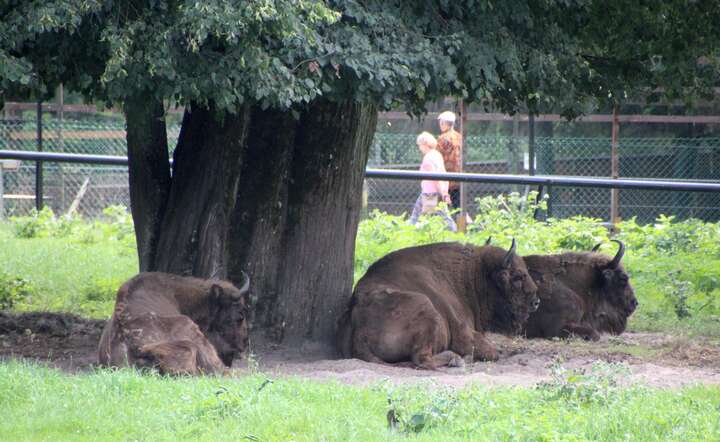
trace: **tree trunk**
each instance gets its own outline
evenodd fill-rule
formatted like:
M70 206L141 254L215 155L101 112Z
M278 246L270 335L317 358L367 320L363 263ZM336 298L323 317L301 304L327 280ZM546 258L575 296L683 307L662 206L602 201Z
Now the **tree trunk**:
M225 114L220 116L212 106L205 108L193 105L185 112L177 146L174 156L172 183L161 226L161 233L158 243L155 268L160 271L207 278L227 278L228 241L227 236L231 216L234 210L249 116L248 109L239 109L237 114Z
M127 128L127 137L129 168L129 183L132 215L134 222L140 271L150 271L155 269L155 257L162 219L170 189L170 170L164 110L161 102L138 99L128 101L124 106Z
M161 161L158 143L151 142L154 126L132 106L128 106L128 138L132 153L131 168L133 216L139 231L138 238L143 269L240 281L240 271L249 273L254 300L252 324L256 336L260 333L275 340L288 342L310 340L332 343L337 318L343 312L352 290L355 239L361 207L362 185L369 150L377 120L377 107L350 101L339 103L319 101L302 110L298 120L289 112L253 109L241 109L238 114L218 117L214 110L193 106L185 113L174 159L172 178L158 179Z
M264 111L254 112L247 144L246 155L230 239L232 253L230 278L237 279L240 270L248 271L252 281L254 334L263 333L276 340L288 342L310 339L327 343L332 341L335 331L335 321L344 308L352 290L354 247L361 206L362 186L367 157L377 121L377 107L353 102L334 103L320 100L303 110L299 120L294 120L289 113Z

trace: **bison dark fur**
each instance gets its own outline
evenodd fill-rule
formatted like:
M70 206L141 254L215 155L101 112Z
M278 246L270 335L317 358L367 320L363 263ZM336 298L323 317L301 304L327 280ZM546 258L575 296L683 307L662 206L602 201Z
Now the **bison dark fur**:
M98 350L99 364L106 366L133 366L157 368L161 373L182 374L222 373L248 346L248 327L246 322L249 282L246 275L241 290L228 281L206 280L163 273L150 272L137 275L122 285L118 291L114 313L104 328Z
M459 365L463 359L497 360L497 351L483 333L490 325L517 333L537 305L536 287L521 258L514 255L514 242L510 251L491 246L479 247L454 243L442 243L402 249L389 254L372 265L357 284L348 309L339 321L338 344L341 353L346 357L356 357L370 362L393 363L410 360L417 366L430 369L445 365Z
M613 259L597 252L574 253L566 253L555 255L534 255L523 257L528 269L538 287L538 294L541 300L539 309L531 314L526 327L526 336L548 338L576 335L588 340L598 340L601 333L621 334L625 329L628 317L634 312L638 303L628 276L620 262L625 247L620 242L620 249Z

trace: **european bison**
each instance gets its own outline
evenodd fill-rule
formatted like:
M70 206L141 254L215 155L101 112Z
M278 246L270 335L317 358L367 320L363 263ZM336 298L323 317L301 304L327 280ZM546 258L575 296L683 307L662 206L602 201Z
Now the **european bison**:
M492 325L517 333L538 304L537 289L521 258L515 254L515 240L509 251L493 246L480 247L455 243L441 243L402 249L389 254L374 263L357 284L348 309L339 321L338 346L344 357L356 357L370 362L391 363L410 360L419 367L431 369L444 365L461 365L464 359L496 360L498 356L495 347L485 337L483 331Z
M526 337L566 337L570 335L576 335L588 340L598 340L601 332L620 334L625 330L628 317L632 314L638 305L628 275L620 264L625 248L621 241L612 240L619 244L619 250L612 259L597 252L599 245L594 248L592 252L578 253L566 253L555 255L533 255L524 257L525 264L538 287L541 301L539 309L530 315L526 328Z
M155 367L162 373L173 374L185 374L222 373L231 364L233 359L247 348L248 338L248 328L245 319L248 307L249 278L243 273L244 281L240 290L228 281L206 280L163 273L151 272L138 274L122 285L117 294L114 313L104 328L98 349L100 365L121 366Z

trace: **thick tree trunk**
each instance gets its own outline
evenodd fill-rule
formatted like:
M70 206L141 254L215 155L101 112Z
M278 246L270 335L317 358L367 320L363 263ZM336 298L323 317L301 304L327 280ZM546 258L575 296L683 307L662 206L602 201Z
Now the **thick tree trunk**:
M337 318L343 312L352 290L354 248L361 204L364 170L377 119L377 107L355 102L333 103L320 100L301 111L299 120L287 112L253 109L251 121L249 109L241 109L238 114L218 117L214 110L192 107L185 114L174 160L172 178L158 178L162 160L157 142L147 142L157 128L147 122L149 114L131 114L132 106L128 106L128 141L132 143L131 176L136 181L132 197L134 218L141 231L138 235L143 269L206 277L216 277L239 281L241 271L249 272L252 282L254 332L285 342L308 340L332 342Z
M128 101L125 105L129 167L129 183L132 215L134 221L140 271L150 271L155 269L155 257L162 219L170 189L170 171L164 109L160 101L137 99Z
M247 109L239 109L238 113L219 116L215 109L192 106L185 113L174 158L171 189L163 219L158 243L155 268L160 271L209 278L227 278L228 245L227 236L231 216L234 210L249 116Z
M298 122L287 113L273 112L255 112L252 119L241 183L230 239L232 253L230 279L237 278L240 270L248 271L252 280L254 332L267 334L274 339L288 342L309 339L330 343L333 338L336 320L344 308L352 289L355 239L361 206L362 184L367 158L377 119L377 107L354 102L332 103L321 100L302 111Z

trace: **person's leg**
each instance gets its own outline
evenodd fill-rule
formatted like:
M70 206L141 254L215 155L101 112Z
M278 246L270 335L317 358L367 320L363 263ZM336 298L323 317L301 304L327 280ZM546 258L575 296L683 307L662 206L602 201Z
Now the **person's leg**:
M453 232L457 232L457 225L450 215L447 209L443 208L442 210L437 210L434 215L436 215L442 217L445 222L446 222L448 229L452 231Z
M422 194L419 194L417 199L414 205L412 213L409 221L411 225L415 225L418 221L420 214L421 216L422 210Z
M460 208L460 191L459 187L455 188L449 189L450 198L451 196L452 209L456 209Z

